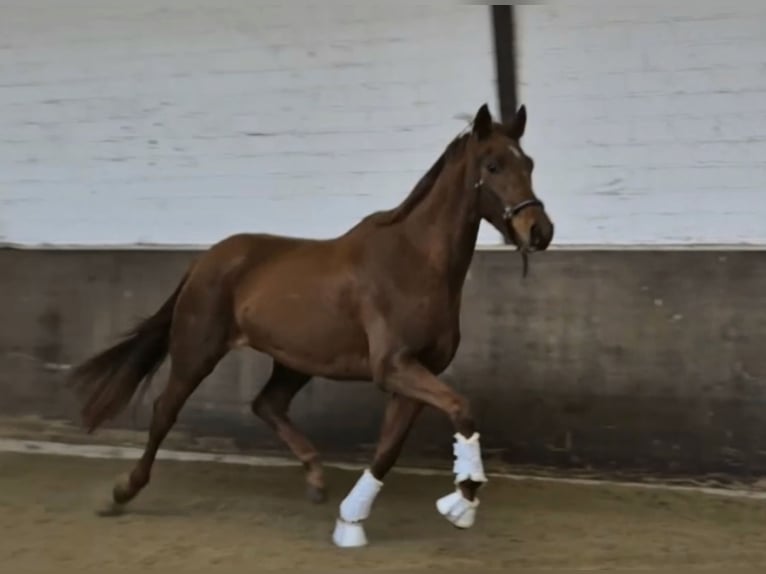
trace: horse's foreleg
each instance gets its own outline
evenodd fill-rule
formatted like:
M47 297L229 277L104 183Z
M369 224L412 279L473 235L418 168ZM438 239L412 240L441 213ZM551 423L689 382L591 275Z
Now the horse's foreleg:
M454 525L460 528L467 528L473 525L479 501L476 497L477 489L487 481L482 462L479 440L469 403L466 399L440 380L418 362L396 357L381 364L378 373L381 382L388 390L427 404L447 414L452 421L456 431L453 450L455 457L453 468L455 476L456 491L438 500L437 510Z
M423 403L398 394L391 394L385 413L378 444L370 469L366 470L340 505L340 513L333 536L334 543L340 547L357 547L366 545L367 541L362 522L368 517L375 499L382 485L382 480L395 463L415 420L422 409Z
M309 440L299 431L289 418L287 414L292 398L310 381L311 376L290 369L275 361L271 377L252 403L252 411L271 427L304 466L306 471L307 495L313 502L323 502L326 497L324 474L319 453Z
M385 411L379 440L370 470L372 474L377 480L381 481L393 466L400 455L403 445L417 417L425 404L399 394L393 393L390 397Z

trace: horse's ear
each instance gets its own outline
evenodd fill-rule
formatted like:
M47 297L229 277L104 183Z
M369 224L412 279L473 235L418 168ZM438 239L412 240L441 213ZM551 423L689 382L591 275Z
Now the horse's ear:
M527 114L525 105L522 104L510 124L506 129L506 133L511 139L518 140L524 135L527 119Z
M486 103L481 106L477 112L473 122L473 134L480 140L484 139L491 134L493 126L493 120L487 104Z

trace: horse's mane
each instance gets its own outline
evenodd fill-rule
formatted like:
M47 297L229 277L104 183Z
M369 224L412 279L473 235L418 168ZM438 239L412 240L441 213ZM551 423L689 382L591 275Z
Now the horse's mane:
M375 212L367 216L363 221L372 220L375 224L383 226L395 224L405 218L431 191L447 163L462 151L471 133L462 133L452 140L435 162L416 184L408 196L398 206L393 209Z

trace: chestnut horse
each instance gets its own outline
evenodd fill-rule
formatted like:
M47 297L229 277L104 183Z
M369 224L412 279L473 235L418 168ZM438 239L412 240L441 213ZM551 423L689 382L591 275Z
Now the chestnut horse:
M526 109L522 105L508 124L495 123L485 103L475 115L471 129L456 137L402 203L393 209L370 214L344 234L326 241L261 234L235 234L210 247L192 264L174 292L155 314L141 322L121 341L74 368L71 381L88 395L81 414L89 433L125 408L143 381L148 382L168 354L172 361L167 385L155 401L147 444L132 472L113 487L111 512L118 511L147 485L157 451L188 397L231 349L247 345L274 358L273 372L251 408L274 430L305 467L309 496L318 502L324 498L325 484L318 451L287 417L290 401L315 376L348 381L373 381L389 396L375 457L341 504L332 540L340 547L364 546L366 539L362 525L421 408L427 404L445 413L454 425L455 489L436 503L438 511L459 529L472 526L478 504L477 491L485 480L478 436L468 401L437 378L455 357L460 338L459 318L463 285L473 256L481 219L487 220L524 254L548 248L554 228L532 186L533 161L519 146L526 124Z

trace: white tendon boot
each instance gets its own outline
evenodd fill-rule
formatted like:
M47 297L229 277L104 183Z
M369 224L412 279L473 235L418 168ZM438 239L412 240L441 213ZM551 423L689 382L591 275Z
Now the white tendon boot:
M453 449L455 457L453 468L456 485L466 480L482 483L487 482L487 478L484 472L480 448L478 433L467 439L458 433L455 437L455 443ZM436 504L438 512L457 528L470 528L474 524L479 501L477 497L472 501L466 500L458 486L456 491L439 499Z
M341 504L339 514L333 535L333 541L339 548L348 548L361 547L367 545L367 538L362 523L369 515L375 499L381 488L383 483L374 478L368 468L358 480Z

